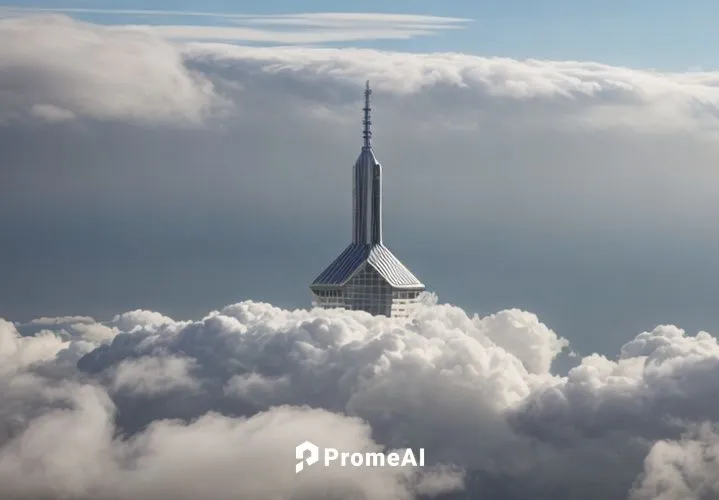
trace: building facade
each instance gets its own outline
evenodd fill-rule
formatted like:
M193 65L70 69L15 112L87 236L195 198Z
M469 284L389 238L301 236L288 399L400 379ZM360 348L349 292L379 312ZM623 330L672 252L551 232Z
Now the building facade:
M353 234L351 244L309 285L313 295L313 306L327 308L342 308L350 310L362 310L374 315L407 318L418 303L418 296L426 288L392 253L383 243L382 226L382 167L375 157L371 143L370 97L371 93L368 81L365 91L363 146L353 170Z

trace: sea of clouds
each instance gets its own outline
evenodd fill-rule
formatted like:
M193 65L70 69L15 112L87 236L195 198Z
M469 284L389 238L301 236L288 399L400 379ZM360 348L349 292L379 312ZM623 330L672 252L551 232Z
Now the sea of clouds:
M343 310L285 310L251 301L232 304L194 321L177 321L155 312L138 310L116 315L111 321L99 322L87 317L42 318L21 324L0 321L0 496L5 499L225 499L367 498L372 499L449 498L523 499L666 499L710 498L719 494L716 465L719 437L711 422L719 419L719 343L706 332L690 335L671 325L638 334L616 356L586 355L564 377L552 373L552 360L569 349L568 342L546 327L534 314L514 309L481 318L427 296L417 315L410 323ZM316 466L295 476L294 447L305 440L342 450L373 451L424 447L427 461L425 468L360 469Z
M429 297L409 325L359 312L283 309L251 301L232 304L192 321L177 321L156 312L135 310L102 322L88 317L41 318L23 323L0 320L0 498L57 500L194 499L409 499L413 498L690 500L719 497L719 345L715 337L665 324L647 332L624 332L629 341L616 353L576 357L569 373L553 370L553 362L572 347L531 313L514 309L479 318ZM291 122L356 123L356 101L365 79L370 78L378 92L393 96L384 116L399 129L411 122L430 131L490 127L505 132L521 126L594 132L609 130L661 134L676 133L714 140L718 122L719 74L708 72L674 74L615 67L589 62L515 60L459 54L406 54L367 50L290 47L257 48L212 44L175 44L147 33L79 22L62 15L0 19L0 126L76 126L117 121L140 127L212 127L234 114L256 124L282 110ZM311 468L296 476L294 447L305 440L345 450L370 451L425 447L428 466L378 469ZM671 191L653 207L652 216L675 195L673 182ZM625 185L627 168L621 167L620 185ZM712 186L707 177L693 186Z

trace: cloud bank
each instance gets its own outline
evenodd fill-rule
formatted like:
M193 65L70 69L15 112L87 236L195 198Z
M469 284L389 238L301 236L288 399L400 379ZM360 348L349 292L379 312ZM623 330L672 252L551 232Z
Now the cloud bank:
M580 359L565 378L551 373L551 363L569 345L531 313L509 309L486 317L470 316L460 309L433 301L431 297L410 323L346 311L288 310L250 301L229 305L198 320L179 322L150 311L131 311L102 324L83 318L45 318L24 324L0 323L0 387L4 396L0 422L0 488L3 498L200 498L209 494L216 498L459 498L465 495L498 498L685 499L717 494L717 474L713 467L717 438L710 422L719 417L717 373L719 369L719 343L704 331L692 337L674 326L660 326L629 341L615 360L594 354ZM316 466L297 476L294 472L294 447L305 439L330 447L361 452L425 447L427 468L361 469ZM88 332L113 332L104 339Z
M159 26L152 27L102 26L76 21L62 15L10 16L0 21L0 97L2 122L22 116L55 123L82 116L94 119L181 125L201 123L210 116L226 116L235 105L242 109L247 92L272 80L271 91L289 94L303 103L312 102L316 119L337 119L365 80L371 79L377 91L393 96L398 104L426 107L430 102L439 112L432 117L432 126L472 130L489 121L509 128L520 113L524 126L572 128L628 128L647 131L701 131L713 133L718 124L719 78L713 71L675 74L609 66L592 62L516 60L459 54L411 54L368 50L297 47L250 47L204 43L173 44L156 35L164 30L171 38L186 29L201 30L216 28ZM313 14L247 20L280 24L404 23L415 28L442 24L442 18L364 14ZM292 43L314 43L301 33Z

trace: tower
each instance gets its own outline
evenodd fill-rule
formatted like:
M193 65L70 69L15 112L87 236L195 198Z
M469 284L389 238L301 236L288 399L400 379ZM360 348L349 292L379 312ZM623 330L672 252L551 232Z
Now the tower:
M353 169L353 192L352 243L309 285L313 295L313 306L328 308L343 308L351 310L363 310L371 314L395 317L407 317L416 305L418 297L425 287L392 253L383 243L382 226L382 167L375 157L372 146L371 117L370 99L372 92L367 81L364 93L363 124L363 146Z

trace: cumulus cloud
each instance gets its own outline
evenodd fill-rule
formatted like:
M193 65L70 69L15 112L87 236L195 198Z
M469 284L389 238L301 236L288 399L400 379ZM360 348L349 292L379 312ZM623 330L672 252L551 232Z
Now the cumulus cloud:
M654 444L644 463L644 472L630 496L631 500L667 500L713 498L719 495L719 475L717 471L717 462L719 458L719 436L715 425L705 423L686 433L681 439L671 440L661 440Z
M180 390L191 392L200 385L191 377L192 362L186 358L168 357L158 358L146 357L135 360L125 361L119 364L114 375L113 390L127 390L136 395L154 396L158 394L174 390Z
M14 325L4 320L0 320L0 361L0 370L13 372L35 362L53 358L65 345L62 339L51 332L47 331L33 337L20 337Z
M279 407L247 419L234 419L210 413L191 423L164 421L154 423L145 431L128 440L121 440L113 436L112 402L98 389L82 385L74 390L70 409L52 411L34 420L19 434L0 448L0 490L5 498L167 498L192 500L209 496L220 499L243 498L345 498L352 496L384 499L411 498L407 483L413 472L405 469L354 470L335 466L320 472L311 469L297 480L293 470L295 455L286 453L305 438L323 444L331 434L333 445L356 450L376 451L379 447L371 441L367 424L320 410Z
M132 331L136 329L153 328L168 324L176 323L170 318L157 312L139 309L116 315L112 319L111 324L123 331Z
M229 307L234 317L215 312L200 322L178 323L144 310L116 316L115 322L131 329L117 334L110 347L99 345L78 363L85 371L64 372L62 379L42 364L59 363L59 355L80 339L67 341L47 331L22 338L10 322L1 323L3 365L15 362L13 373L0 372L0 387L6 387L0 417L0 489L4 498L197 498L209 494L214 498L317 498L372 498L401 499L456 490L463 486L463 473L456 467L357 469L335 466L311 469L300 477L294 474L294 447L304 440L353 452L401 451L404 446L390 448L373 440L371 425L356 416L300 403L290 406L283 403L269 405L260 411L234 411L223 407L221 394L213 394L213 387L223 380L213 369L210 356L224 366L240 360L219 357L199 344L193 351L193 342L182 347L192 351L170 354L175 346L188 341L187 335L203 335L206 327L242 350L234 325L248 333L272 335L268 328L311 318L310 313L290 313L262 304L247 303ZM147 419L148 399L163 395L189 403L189 414ZM143 414L142 427L117 427L122 413L130 411ZM60 328L64 323L90 318L43 318L29 323ZM122 352L123 359L104 367L109 352ZM24 343L38 353L30 358L17 347ZM87 375L88 364L94 364L94 375ZM192 399L200 390L205 392L200 399ZM324 335L324 342L339 343ZM198 406L203 397L209 405ZM255 350L255 342L246 347ZM136 357L141 352L153 353Z
M37 318L25 323L16 323L14 326L22 336L29 336L36 335L41 332L51 332L55 335L66 340L72 338L79 340L84 340L89 342L100 343L110 340L120 331L110 325L97 322L92 317L82 316L67 316L63 317L47 317ZM138 313L138 311L125 313L122 317L132 317ZM156 313L152 313L154 317L163 317ZM114 319L118 322L121 316L119 315Z
M483 498L658 498L669 500L700 497L716 490L716 431L704 422L719 418L717 377L719 349L716 339L703 331L693 337L673 326L660 326L629 341L614 360L595 354L583 357L565 378L552 373L552 362L569 344L530 313L512 309L481 317L429 298L409 324L357 312L315 309L290 311L252 301L229 305L198 320L180 322L142 309L114 317L114 339L71 351L74 344L88 341L63 334L63 324L88 318L43 318L34 322L50 329L23 338L10 322L1 323L0 351L5 369L0 374L5 399L0 418L0 491L6 499L42 496L48 498L196 498L209 491L217 498L311 498L315 496L402 499L481 494ZM426 448L427 467L386 469L308 468L308 474L294 475L294 446L304 441L357 452Z

